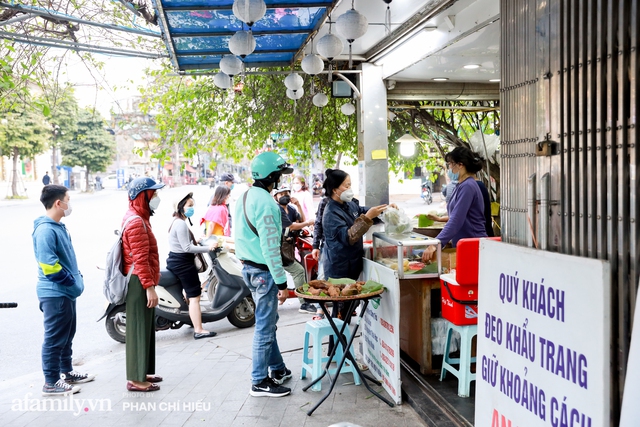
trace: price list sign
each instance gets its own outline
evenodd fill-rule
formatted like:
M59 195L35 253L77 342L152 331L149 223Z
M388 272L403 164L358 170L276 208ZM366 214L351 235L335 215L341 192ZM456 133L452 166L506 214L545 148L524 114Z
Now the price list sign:
M475 427L592 427L609 425L610 319L610 271L608 262L541 251L483 239L480 244L478 343L476 380Z

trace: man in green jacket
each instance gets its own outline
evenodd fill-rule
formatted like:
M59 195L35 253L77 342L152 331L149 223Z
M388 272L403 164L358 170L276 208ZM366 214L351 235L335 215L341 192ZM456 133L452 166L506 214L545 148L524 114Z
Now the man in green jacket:
M294 171L287 162L276 153L267 151L258 155L251 163L251 170L254 184L236 203L235 217L236 225L235 233L236 247L236 256L245 264L242 271L245 282L251 291L255 306L255 326L252 356L252 386L249 394L258 397L281 397L290 394L291 389L281 385L291 377L291 371L286 367L279 349L276 336L276 324L278 320L278 301L282 304L288 298L287 281L280 253L282 229L280 208L269 193L277 187L282 174L290 174Z

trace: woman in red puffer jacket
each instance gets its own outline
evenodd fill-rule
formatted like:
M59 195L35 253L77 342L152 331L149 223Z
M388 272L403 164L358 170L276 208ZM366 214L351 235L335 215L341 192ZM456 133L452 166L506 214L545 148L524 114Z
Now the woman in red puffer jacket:
M151 228L149 220L160 201L156 191L165 185L143 176L132 181L129 186L129 209L123 219L123 224L129 217L138 216L129 221L122 235L124 259L124 274L127 274L133 265L133 271L128 286L126 301L127 326L126 331L126 363L127 387L128 391L145 392L156 391L160 388L156 383L163 379L155 374L155 341L154 308L159 303L155 288L160 278L160 269L157 242Z

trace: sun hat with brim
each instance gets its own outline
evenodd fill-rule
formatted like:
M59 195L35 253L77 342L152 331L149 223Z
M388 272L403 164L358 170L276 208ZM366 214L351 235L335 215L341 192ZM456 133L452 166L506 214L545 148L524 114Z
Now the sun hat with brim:
M193 198L193 194L194 193L190 192L188 194L180 199L175 200L173 205L174 211L174 212L178 212L178 206L183 202L187 203L186 202L188 199Z

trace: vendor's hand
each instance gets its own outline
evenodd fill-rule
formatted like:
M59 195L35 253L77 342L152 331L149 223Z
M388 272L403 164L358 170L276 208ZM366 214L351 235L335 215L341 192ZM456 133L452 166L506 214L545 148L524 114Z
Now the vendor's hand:
M439 216L435 214L426 214L427 218L436 221L440 221L440 216Z
M279 305L285 304L284 303L288 297L288 290L286 289L282 290L279 290L278 293L278 297Z
M367 217L372 220L377 217L386 209L388 205L384 204L384 205L375 206L370 208L365 215Z
M209 247L209 251L213 251L218 247L218 243L217 242L212 244Z
M426 247L422 255L422 261L426 263L433 261L435 258L437 248L433 245L431 245Z
M158 297L155 288L155 286L152 286L146 289L147 303L147 308L153 308L157 306L158 304Z
M311 253L313 259L317 261L318 261L320 254L320 250L318 249L313 249Z

